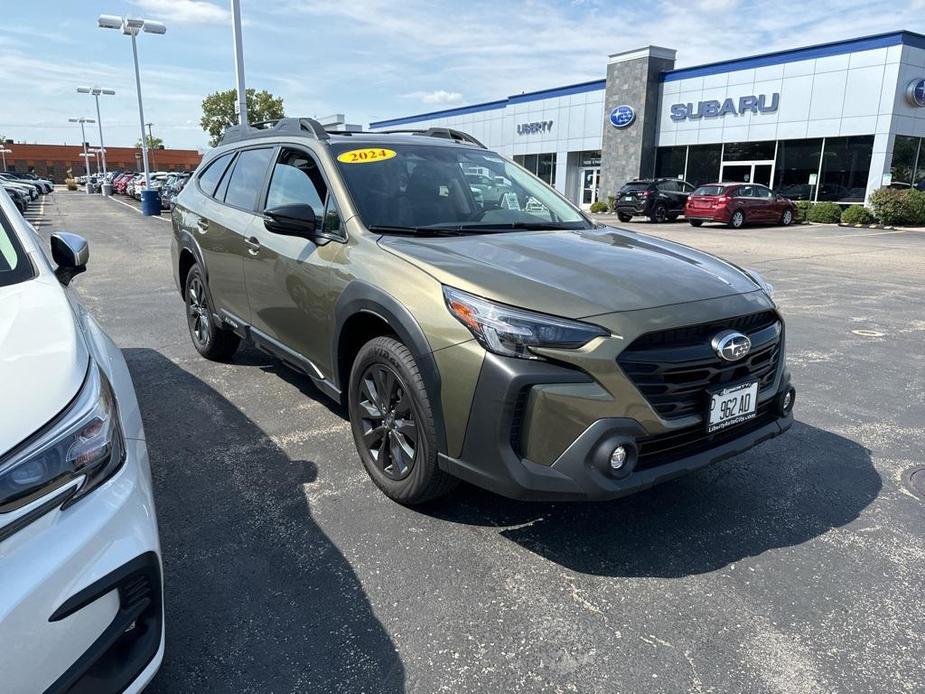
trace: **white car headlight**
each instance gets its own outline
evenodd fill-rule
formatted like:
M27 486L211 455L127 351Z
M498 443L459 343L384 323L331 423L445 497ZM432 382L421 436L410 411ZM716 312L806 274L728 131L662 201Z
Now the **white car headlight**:
M74 502L102 483L118 470L124 459L125 447L113 392L105 376L95 364L91 364L79 393L66 409L34 436L0 458L0 513L16 509L80 477L85 478L73 495L65 501L65 506Z
M564 319L495 303L460 290L444 286L444 295L448 309L473 335L486 350L500 355L538 360L539 356L530 351L530 347L545 347L565 349L577 349L596 337L610 335L608 331L596 325Z

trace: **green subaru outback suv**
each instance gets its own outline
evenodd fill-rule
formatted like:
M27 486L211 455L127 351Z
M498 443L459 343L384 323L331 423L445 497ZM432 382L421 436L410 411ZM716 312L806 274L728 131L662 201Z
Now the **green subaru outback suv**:
M536 499L608 499L630 493L741 452L790 428L795 394L784 359L784 325L767 284L756 274L682 245L594 223L549 186L465 134L445 129L398 133L328 133L312 119L285 119L258 127L233 128L206 157L174 206L172 260L195 348L208 359L229 359L244 338L305 374L326 394L347 407L359 456L371 479L392 499L413 505L445 494L460 479L510 497Z

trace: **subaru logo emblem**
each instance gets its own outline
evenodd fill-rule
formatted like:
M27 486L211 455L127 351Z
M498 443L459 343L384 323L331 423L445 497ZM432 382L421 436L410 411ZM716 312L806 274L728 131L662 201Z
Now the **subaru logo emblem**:
M715 336L712 341L712 347L717 355L722 359L730 362L739 360L745 357L750 352L751 346L751 341L747 336L733 330L728 330L720 333Z
M635 121L636 115L634 110L631 106L625 105L620 105L612 110L609 117L610 123L616 128L624 128L629 126Z

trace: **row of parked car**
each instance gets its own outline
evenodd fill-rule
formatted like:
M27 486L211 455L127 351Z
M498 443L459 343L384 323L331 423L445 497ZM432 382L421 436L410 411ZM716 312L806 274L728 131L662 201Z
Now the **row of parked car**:
M24 213L28 208L30 204L42 195L52 192L54 188L53 182L47 179L39 178L33 174L10 172L0 173L0 184L9 195L20 213Z
M191 172L173 172L159 171L150 173L151 189L158 191L161 202L161 208L170 209L176 196L183 188L190 177ZM111 183L113 187L113 192L131 197L139 201L146 186L144 172L117 172L111 175Z
M793 201L763 185L754 183L712 183L696 187L683 180L667 178L633 180L625 184L618 193L615 207L620 222L628 222L635 216L644 216L656 223L674 221L682 214L692 226L698 227L707 222L721 223L736 229L750 223L766 223L788 225L797 218L797 208Z

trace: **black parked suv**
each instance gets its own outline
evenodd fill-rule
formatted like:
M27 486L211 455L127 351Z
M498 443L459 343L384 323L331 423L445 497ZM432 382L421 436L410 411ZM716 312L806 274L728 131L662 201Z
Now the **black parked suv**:
M659 223L674 220L682 214L688 197L695 187L683 180L667 178L633 180L627 183L618 191L616 209L620 222L628 222L634 216L646 216L653 222Z

